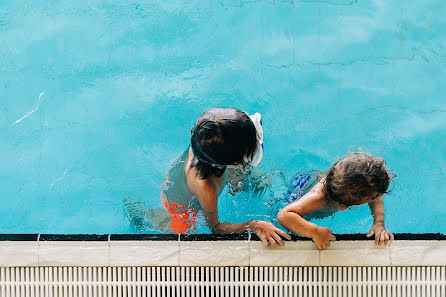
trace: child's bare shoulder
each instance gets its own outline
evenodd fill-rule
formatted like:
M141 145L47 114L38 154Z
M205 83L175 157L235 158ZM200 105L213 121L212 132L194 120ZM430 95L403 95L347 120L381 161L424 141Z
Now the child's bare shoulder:
M327 202L325 199L325 191L323 188L324 186L319 181L311 190L299 199L292 202L283 208L289 210L295 211L301 214L306 214L312 212L325 206Z
M326 201L326 191L322 181L318 181L316 185L314 185L312 189L308 192L313 198L314 199Z

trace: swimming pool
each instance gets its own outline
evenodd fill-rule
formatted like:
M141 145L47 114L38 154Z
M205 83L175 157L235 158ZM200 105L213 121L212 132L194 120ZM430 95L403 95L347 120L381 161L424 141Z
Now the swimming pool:
M446 204L443 197L446 192L446 103L444 99L446 23L443 17L446 5L440 0L404 3L397 1L208 1L124 1L112 4L101 1L77 1L73 3L29 1L0 2L0 165L0 183L2 207L0 211L0 233L136 233L125 216L123 200L128 197L152 207L160 207L160 187L171 162L187 147L191 128L197 116L207 108L215 106L232 106L250 112L262 112L265 129L265 155L262 168L272 175L272 187L259 199L250 193L233 197L225 193L220 199L220 215L223 220L240 221L256 218L271 218L271 200L283 197L283 183L299 170L327 170L332 162L359 147L386 159L388 166L398 174L393 192L385 198L387 228L393 232L446 232ZM357 210L339 213L318 223L332 228L335 233L367 233L372 221L367 206ZM203 225L196 232L210 232Z

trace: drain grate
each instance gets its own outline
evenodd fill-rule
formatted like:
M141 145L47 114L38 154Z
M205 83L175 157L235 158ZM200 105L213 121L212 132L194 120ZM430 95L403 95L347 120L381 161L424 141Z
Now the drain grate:
M159 297L170 296L192 297L197 296L232 296L325 296L332 297L408 296L418 297L425 296L446 296L446 267L422 267L4 267L0 268L0 297L11 297L20 296L33 297L38 296L53 297L62 296L66 297L91 296L97 297L128 296L144 297L153 296Z

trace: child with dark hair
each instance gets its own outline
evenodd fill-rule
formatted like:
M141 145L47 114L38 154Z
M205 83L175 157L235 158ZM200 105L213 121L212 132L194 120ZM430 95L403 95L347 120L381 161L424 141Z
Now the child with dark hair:
M385 166L384 159L360 152L354 152L335 163L326 173L318 174L316 178L311 178L310 174L295 176L286 197L292 202L282 209L277 216L279 223L287 229L295 233L311 238L320 250L330 246L330 241L336 239L331 230L324 227L320 227L308 221L312 218L328 216L339 210L344 211L350 206L368 203L374 218L374 223L367 237L375 235L375 241L377 245L387 244L394 236L384 226L384 213L383 194L389 193L388 188L390 182L394 177ZM305 189L310 190L304 194Z
M257 166L261 161L263 154L263 135L262 122L260 114L249 115L239 110L232 108L213 108L206 111L198 118L192 131L190 147L183 154L169 171L166 181L162 187L162 203L168 211L169 217L166 228L177 233L186 233L194 230L198 216L198 211L202 210L207 224L213 233L242 233L248 230L255 232L265 245L284 245L283 241L279 234L288 239L289 235L276 227L270 222L256 220L242 223L219 222L217 204L218 198L228 180L229 172L245 166Z

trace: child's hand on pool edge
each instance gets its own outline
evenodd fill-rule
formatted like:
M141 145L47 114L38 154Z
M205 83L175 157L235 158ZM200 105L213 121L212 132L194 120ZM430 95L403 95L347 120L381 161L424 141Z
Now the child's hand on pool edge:
M312 239L316 245L320 250L327 248L330 246L330 241L332 241L336 240L336 238L333 234L332 236L332 232L333 231L328 228L324 227L317 227L316 231L312 238Z
M371 228L367 236L368 237L375 235L375 245L379 246L383 245L386 246L386 245L394 240L394 235L385 228L384 223L380 222L376 222Z
M285 244L280 236L284 237L288 240L291 240L291 236L273 225L271 222L255 220L249 222L249 227L252 232L256 233L261 240L265 246L282 246Z

